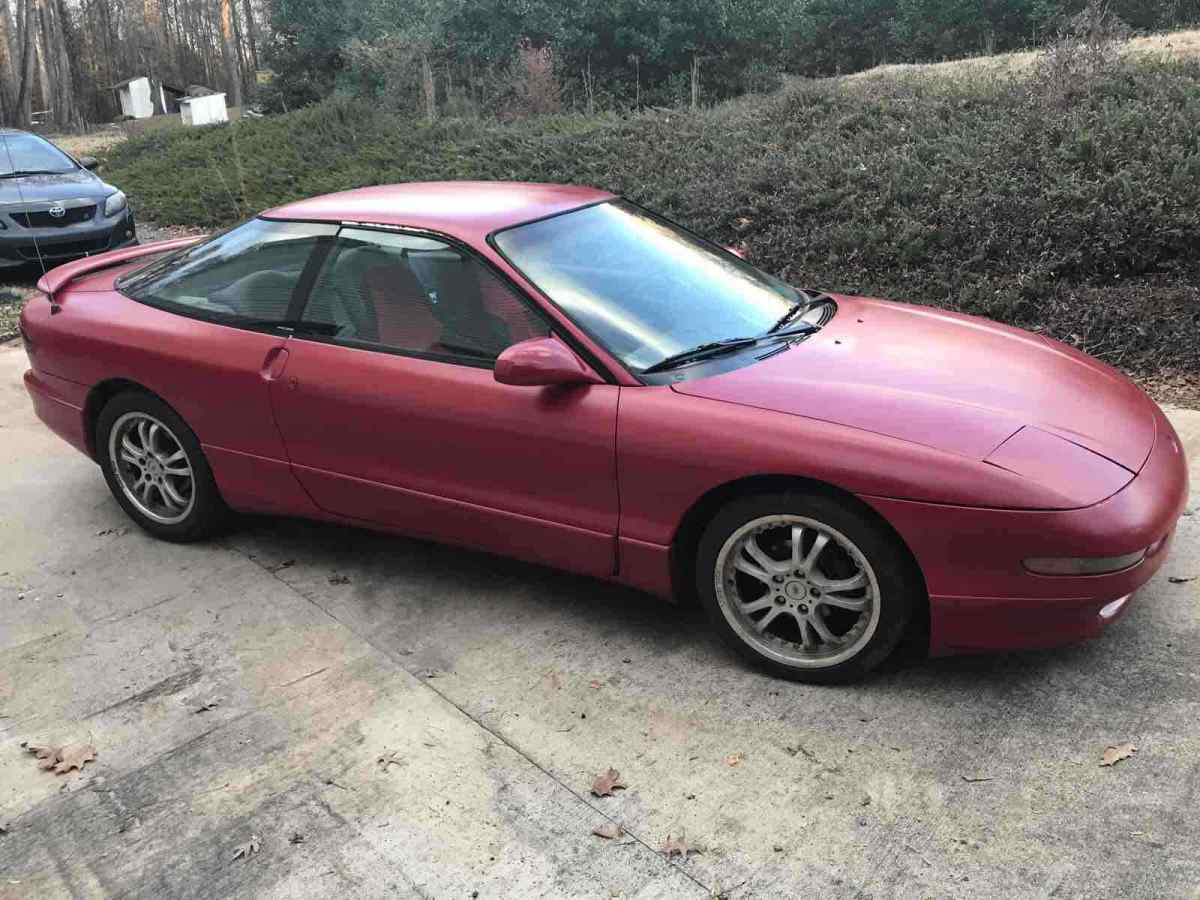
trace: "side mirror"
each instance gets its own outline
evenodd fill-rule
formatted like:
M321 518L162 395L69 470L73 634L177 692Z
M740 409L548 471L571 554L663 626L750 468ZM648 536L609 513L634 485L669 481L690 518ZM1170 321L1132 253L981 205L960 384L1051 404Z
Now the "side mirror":
M79 157L78 160L79 164L89 171L93 171L99 167L100 162L96 157L88 155Z
M602 379L589 369L576 354L557 338L547 337L527 340L510 346L500 354L495 363L494 376L498 383L516 386L546 386L596 384L603 383Z

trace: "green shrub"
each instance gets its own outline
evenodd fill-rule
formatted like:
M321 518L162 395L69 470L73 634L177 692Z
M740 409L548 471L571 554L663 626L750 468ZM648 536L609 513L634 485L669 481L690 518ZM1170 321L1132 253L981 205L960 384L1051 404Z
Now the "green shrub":
M720 242L745 244L754 262L799 284L906 299L979 313L1052 334L1135 369L1200 365L1200 307L1192 284L1200 283L1200 157L1193 136L1200 133L1200 63L1127 63L1096 77L1068 108L1046 102L1039 79L911 77L790 82L782 91L695 113L678 111L592 118L554 116L502 125L474 120L411 121L358 103L330 101L287 115L203 129L172 130L132 140L115 151L105 175L128 192L140 214L162 222L216 227L292 199L361 185L432 179L502 179L595 184L644 203Z

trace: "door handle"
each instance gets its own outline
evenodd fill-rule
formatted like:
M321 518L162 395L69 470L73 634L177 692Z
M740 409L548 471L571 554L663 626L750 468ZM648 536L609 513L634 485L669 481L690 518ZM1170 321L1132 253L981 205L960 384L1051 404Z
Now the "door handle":
M288 350L281 346L270 349L263 362L260 374L264 381L273 382L281 376L287 363L289 355Z

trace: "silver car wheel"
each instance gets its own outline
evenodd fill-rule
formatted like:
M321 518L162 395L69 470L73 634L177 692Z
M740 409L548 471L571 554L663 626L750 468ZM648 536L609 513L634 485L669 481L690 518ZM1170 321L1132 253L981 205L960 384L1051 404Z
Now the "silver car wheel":
M178 524L187 517L195 503L195 480L191 462L178 437L163 423L146 412L129 412L119 417L110 430L108 445L109 458L124 494L138 511L154 522L166 525Z
M800 515L766 515L741 526L725 541L717 557L714 578L716 598L721 612L742 640L773 661L798 668L828 668L855 657L874 637L880 618L880 595L877 577L865 556L849 538L827 525Z

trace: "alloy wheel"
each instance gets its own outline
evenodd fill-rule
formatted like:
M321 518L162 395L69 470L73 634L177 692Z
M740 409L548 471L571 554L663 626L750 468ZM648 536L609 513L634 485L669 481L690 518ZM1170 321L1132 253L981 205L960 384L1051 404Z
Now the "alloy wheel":
M717 557L714 582L719 609L741 639L772 660L793 668L828 668L851 659L865 647L874 635L880 619L880 591L875 573L862 551L841 532L813 519L795 515L773 515L756 519L740 527L726 540Z
M160 420L144 412L128 412L116 420L109 433L109 456L123 492L138 511L154 522L170 525L184 521L195 504L195 478L191 462L178 437Z

